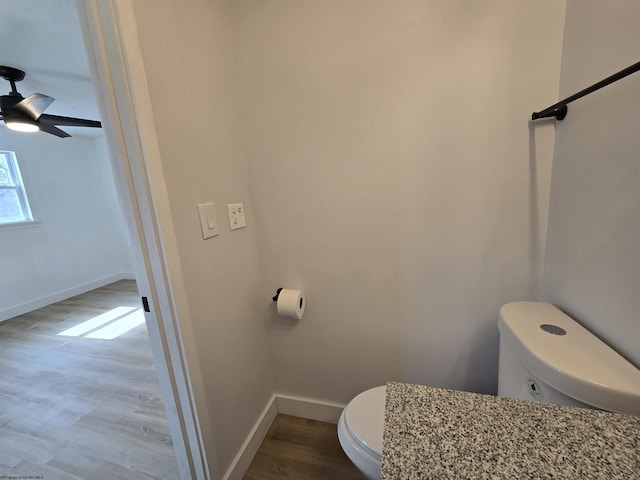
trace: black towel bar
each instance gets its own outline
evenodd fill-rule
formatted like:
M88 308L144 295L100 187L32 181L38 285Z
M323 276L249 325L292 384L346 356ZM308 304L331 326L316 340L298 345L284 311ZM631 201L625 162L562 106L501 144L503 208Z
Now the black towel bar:
M564 119L567 113L567 104L568 104L601 88L617 81L640 70L640 61L639 63L634 64L575 94L539 112L533 112L530 119L533 120L550 117L554 117L558 120Z

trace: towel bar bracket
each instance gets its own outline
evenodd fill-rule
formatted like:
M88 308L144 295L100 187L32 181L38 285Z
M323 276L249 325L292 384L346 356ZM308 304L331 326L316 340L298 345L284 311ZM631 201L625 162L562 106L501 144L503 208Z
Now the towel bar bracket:
M535 120L543 118L554 117L558 120L562 120L566 117L568 110L567 105L562 105L556 109L547 113L542 113L536 112L532 113L531 120Z

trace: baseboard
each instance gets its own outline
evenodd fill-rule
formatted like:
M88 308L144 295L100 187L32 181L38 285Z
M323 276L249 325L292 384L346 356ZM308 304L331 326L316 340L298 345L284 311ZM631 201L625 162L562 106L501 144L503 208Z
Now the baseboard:
M69 298L78 295L123 279L136 279L131 272L122 272L79 285L74 287L59 291L24 303L0 310L0 322L7 320L11 318L15 317Z
M277 394L273 395L242 446L239 452L223 477L223 480L234 480L243 478L275 418L278 413L336 424L343 409L343 405L317 401L310 399Z
M278 413L330 423L337 424L340 416L344 408L344 405L326 402L322 402L312 399L276 394Z
M270 400L255 424L234 460L223 477L223 480L234 480L243 478L253 459L275 418L278 412L276 397L272 396Z

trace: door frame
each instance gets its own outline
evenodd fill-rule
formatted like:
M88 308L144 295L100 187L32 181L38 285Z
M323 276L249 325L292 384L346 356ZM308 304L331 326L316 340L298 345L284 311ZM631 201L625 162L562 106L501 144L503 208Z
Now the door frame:
M118 193L129 230L134 268L140 294L148 298L151 312L146 313L146 322L182 480L219 478L217 466L209 462L205 452L215 452L203 384L190 317L160 153L142 55L137 32L133 0L76 0L87 55L108 145Z

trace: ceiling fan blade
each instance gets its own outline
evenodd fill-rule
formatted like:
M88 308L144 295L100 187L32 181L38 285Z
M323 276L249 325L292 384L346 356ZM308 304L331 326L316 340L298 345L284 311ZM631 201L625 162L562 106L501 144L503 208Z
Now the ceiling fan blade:
M87 127L102 128L101 122L93 120L89 120L62 116L43 114L39 117L39 121L41 125L59 125L66 126Z
M63 138L71 137L71 135L64 131L52 125L48 125L40 123L39 128L40 126L40 131L48 133L54 135L58 137Z
M37 120L41 115L55 100L55 99L46 95L38 93L34 93L18 102L11 108L19 111L27 115L34 120Z

